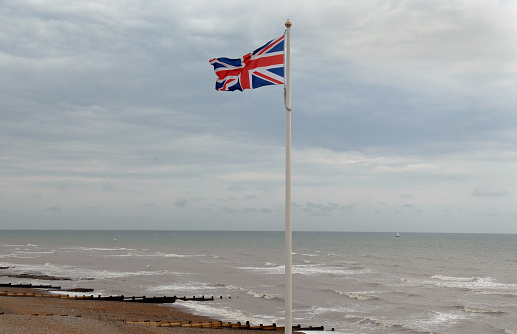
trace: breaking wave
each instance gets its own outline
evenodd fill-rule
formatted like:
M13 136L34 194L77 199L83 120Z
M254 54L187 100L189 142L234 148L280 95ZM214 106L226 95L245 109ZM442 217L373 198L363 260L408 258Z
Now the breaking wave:
M347 297L351 299L362 300L362 301L371 300L380 300L380 298L375 296L361 294L357 293L349 292L338 290L333 290L333 292L334 292Z
M386 327L390 328L394 328L407 329L402 326L403 325L392 323L387 321L379 320L371 318L348 314L348 315L345 316L345 319L352 321L358 321L356 322L366 323L378 326Z
M401 278L401 281L407 284L421 286L434 286L444 288L450 288L461 289L465 291L471 291L483 292L490 291L494 294L494 290L509 289L513 289L517 288L517 284L504 284L495 282L493 278L488 277L484 278L478 277L456 277L439 275L435 275L428 280Z
M215 317L223 321L233 321L231 322L239 321L243 322L248 321L253 324L267 323L275 321L275 317L266 315L251 315L243 311L233 310L225 307L217 306L213 306L209 304L205 303L201 303L184 301L176 301L176 303L184 307L191 309L197 313L208 315Z
M483 308L473 307L463 305L461 306L456 307L460 309L461 309L468 313L473 313L492 314L503 314L506 312L493 310Z
M256 292L252 290L250 290L246 293L256 298L262 298L268 300L284 300L283 298L275 296L272 296L264 293Z
M464 277L456 277L440 275L435 275L430 278L432 278L437 279L445 281L458 282L475 282L479 280L479 278L477 277L472 277L468 278Z
M390 328L390 332L416 333L427 334L438 334L434 332L426 330L420 330L407 326L409 325L404 325L391 322L384 320L380 320L372 318L364 317L349 314L344 317L349 321L350 321L362 324L366 324L379 327Z
M264 265L271 267L277 267L281 265L278 264L270 262L266 262L266 264Z

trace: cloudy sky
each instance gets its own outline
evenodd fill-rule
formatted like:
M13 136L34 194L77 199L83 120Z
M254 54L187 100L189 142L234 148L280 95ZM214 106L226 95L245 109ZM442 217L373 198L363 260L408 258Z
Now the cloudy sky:
M214 57L240 57L283 33L286 19L293 21L291 32L292 56L293 230L339 231L464 232L517 233L517 1L476 0L264 1L204 1L144 0L76 1L3 0L0 7L0 229L145 229L284 230L285 118L282 86L270 86L246 92L215 92L215 76L208 60Z

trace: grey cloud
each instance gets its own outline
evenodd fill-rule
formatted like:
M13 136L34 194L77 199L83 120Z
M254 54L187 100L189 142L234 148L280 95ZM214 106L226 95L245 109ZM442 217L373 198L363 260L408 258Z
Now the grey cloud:
M431 204L440 209L447 204L455 205L459 223L468 232L480 198L510 198L517 188L513 180L517 139L515 135L515 55L517 51L516 22L517 7L511 2L414 1L326 2L303 0L298 4L266 0L266 4L249 2L163 1L102 1L74 2L59 0L52 3L29 1L4 1L0 15L0 170L3 182L0 202L17 222L29 208L66 209L66 220L54 214L55 226L64 226L72 220L82 229L101 212L106 217L102 227L124 227L119 211L134 207L134 215L156 223L148 228L163 228L157 215L181 215L184 222L199 221L197 205L208 209L223 226L234 213L259 220L264 215L278 214L283 206L285 143L285 113L282 87L267 87L242 93L215 92L215 75L207 60L213 57L240 57L283 32L286 17L292 20L293 140L293 199L293 209L308 229L322 214L321 228L348 228L340 222L352 217L361 229L384 229L371 205L339 203L362 203L363 198L381 205L387 221L398 208L397 221L422 208L422 218L448 220L450 212L441 211L432 218L425 216ZM499 231L517 232L507 222L513 208L498 209ZM173 204L158 214L141 203L160 203L165 198L173 198ZM338 163L347 156L364 156L363 163ZM508 180L503 187L475 187L480 181L496 185L502 179ZM81 208L103 208L86 214L72 207L82 202ZM310 150L326 152L325 158L310 159ZM205 218L198 228L214 228ZM398 207L405 198L415 207ZM421 229L437 229L430 222ZM186 194L176 199L179 190Z
M114 191L114 187L112 183L111 182L107 182L102 185L102 189L107 192L112 192Z
M176 199L176 200L174 204L174 206L179 207L186 207L189 202L186 198L180 198Z
M499 187L486 185L487 186L480 186L474 189L471 195L475 197L506 197L510 196L510 192L504 189Z
M247 189L246 187L242 185L235 184L228 187L228 190L233 191L243 191Z
M355 208L353 204L346 205L342 205L335 203L330 202L322 204L318 204L311 202L306 202L305 205L301 206L302 210L310 214L316 215L323 214L329 214L335 211L349 211Z

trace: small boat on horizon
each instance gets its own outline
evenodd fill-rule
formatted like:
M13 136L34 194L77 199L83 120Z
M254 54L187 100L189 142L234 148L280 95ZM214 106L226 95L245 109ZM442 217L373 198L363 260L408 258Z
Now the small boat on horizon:
M400 237L400 235L397 231L396 236L396 237Z

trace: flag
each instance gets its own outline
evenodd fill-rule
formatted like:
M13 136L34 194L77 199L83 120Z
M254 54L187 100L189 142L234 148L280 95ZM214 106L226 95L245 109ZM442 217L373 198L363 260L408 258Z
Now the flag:
M284 36L274 39L252 52L245 55L241 58L236 59L224 58L215 58L210 60L210 64L213 65L215 73L217 77L215 88L219 91L229 91L249 89L253 89L267 85L284 84Z

